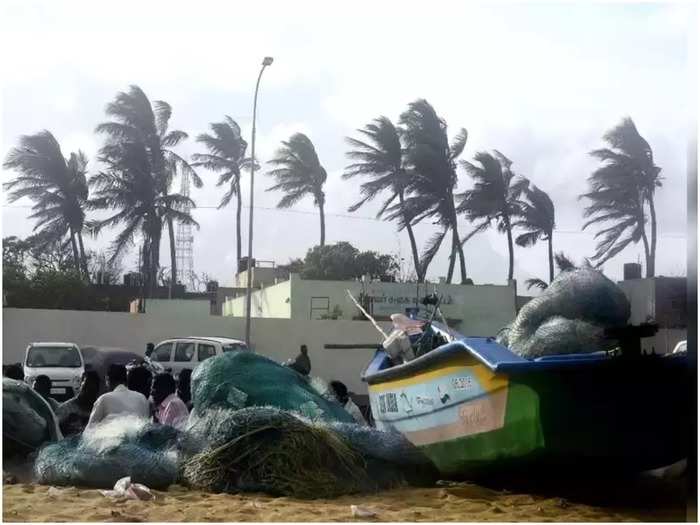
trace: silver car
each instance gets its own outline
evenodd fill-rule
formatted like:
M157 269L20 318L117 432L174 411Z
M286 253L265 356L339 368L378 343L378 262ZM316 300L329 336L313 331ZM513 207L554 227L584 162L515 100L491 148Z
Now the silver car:
M176 378L182 370L189 369L194 370L198 364L207 359L233 350L249 350L244 342L233 338L217 337L185 337L164 340L156 345L149 359L154 363L162 366L173 374Z

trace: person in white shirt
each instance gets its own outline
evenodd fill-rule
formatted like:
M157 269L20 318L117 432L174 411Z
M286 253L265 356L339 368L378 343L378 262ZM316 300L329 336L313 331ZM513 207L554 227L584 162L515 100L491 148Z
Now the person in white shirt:
M109 368L107 376L107 387L112 389L112 391L104 394L97 399L95 403L86 428L99 423L110 416L117 415L131 415L145 418L149 418L150 414L149 402L143 394L128 389L126 385L127 379L126 366L113 364Z
M331 381L330 385L338 401L344 408L355 420L359 424L364 425L368 425L358 406L351 399L346 385L339 381Z

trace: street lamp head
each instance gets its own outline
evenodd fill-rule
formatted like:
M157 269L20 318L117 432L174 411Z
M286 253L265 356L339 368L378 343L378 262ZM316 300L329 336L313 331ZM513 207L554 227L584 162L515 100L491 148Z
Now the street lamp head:
M262 63L263 66L270 66L273 62L273 57L268 57L265 57Z

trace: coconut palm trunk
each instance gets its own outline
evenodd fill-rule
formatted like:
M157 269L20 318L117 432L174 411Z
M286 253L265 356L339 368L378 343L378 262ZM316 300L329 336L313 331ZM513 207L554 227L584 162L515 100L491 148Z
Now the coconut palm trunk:
M236 271L238 271L237 268L242 256L242 239L241 228L242 206L242 198L240 190L240 183L238 186L239 189L236 193L237 200L236 217L236 242L237 256Z
M456 257L456 253L457 245L455 239L455 231L456 230L452 229L452 241L451 250L449 258L449 264L447 273L446 278L446 283L449 285L452 281Z
M173 298L174 288L177 281L177 263L176 248L174 227L172 218L169 217L167 223L168 221L168 229L170 250L171 268L171 274L169 290L169 298Z
M456 248L460 263L461 284L466 284L467 282L466 264L464 252L462 244L459 241L459 236L455 228L455 236L457 240L457 244Z
M404 211L404 220L409 238L414 265L418 282L423 282L425 276L424 274L426 269L422 268L420 262L420 257L418 251L414 233L408 216ZM398 195L401 208L405 211L405 201L403 191L400 191Z
M655 277L655 261L657 237L657 221L654 203L653 196L648 197L651 225L651 244L649 252L649 256L647 261L646 278Z
M505 213L504 216L504 220L506 228L507 239L509 256L508 284L513 280L514 266L514 252L512 232L509 214Z
M456 211L452 203L452 223L453 253L451 263L451 268L454 269L455 259L458 255L459 256L461 284L466 284L467 280L465 256L464 257L463 247L459 237ZM447 282L451 282L452 271L449 271L450 278Z
M80 275L82 274L81 266L78 248L76 240L76 236L74 231L71 227L70 232L70 238L72 249L74 264L76 272Z
M549 270L549 282L551 283L554 278L554 266L553 249L553 245L552 232L550 232L548 239L548 248Z
M85 252L82 234L79 230L77 233L77 237L79 249L81 264L85 278L88 282L90 278L89 271L87 265L87 260Z
M320 197L318 207L319 205L320 220L320 246L325 246L325 226L324 201L325 199L323 195Z

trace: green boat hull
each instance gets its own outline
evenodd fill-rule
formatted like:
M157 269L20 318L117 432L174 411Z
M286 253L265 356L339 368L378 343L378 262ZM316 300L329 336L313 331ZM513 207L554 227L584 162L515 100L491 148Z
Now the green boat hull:
M674 356L644 356L631 360L621 358L597 361L573 366L536 368L499 375L466 353L460 358L454 357L413 374L370 385L370 400L380 428L398 430L423 450L444 477L471 478L523 469L554 470L583 472L632 473L671 464L687 456L690 425L687 397L690 375L686 359ZM456 408L462 435L453 436L456 423L448 421L449 403L442 407L434 400L433 410L422 413L412 405L410 413L382 413L381 396L393 391L400 397L426 399L427 393L437 386L455 383L454 377L467 377L479 386L471 397L465 396ZM505 397L504 408L499 407L497 399Z

